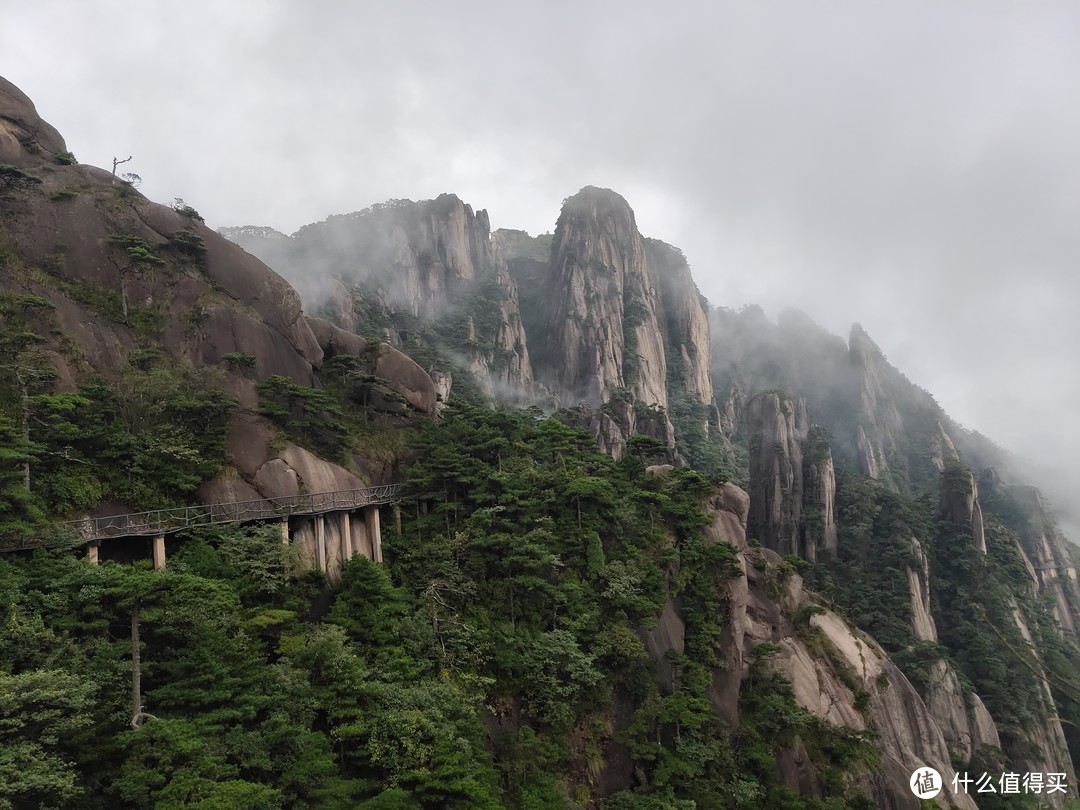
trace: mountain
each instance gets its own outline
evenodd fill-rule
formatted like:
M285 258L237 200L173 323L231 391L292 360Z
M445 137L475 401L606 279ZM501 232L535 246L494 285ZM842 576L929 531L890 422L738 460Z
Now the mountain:
M550 235L491 229L488 214L449 194L424 202L398 200L306 226L290 236L259 225L212 232L190 206L159 206L107 171L79 164L23 93L0 79L0 536L10 543L0 557L0 805L77 807L214 806L229 807L918 808L911 774L934 767L944 780L939 806L993 808L1011 800L954 787L953 777L1029 773L1060 776L1066 789L1038 796L1055 807L1075 799L1080 746L1080 602L1075 553L1043 498L999 447L959 426L896 368L859 325L844 340L793 310L772 321L759 309L710 308L679 249L640 234L630 204L614 191L587 186L566 200ZM215 502L261 501L391 481L405 487L384 532L385 563L358 557L321 567L306 548L282 544L278 526L199 527L175 535L165 571L138 564L139 540L114 542L102 565L90 565L63 543L46 549L55 520Z
M105 504L99 503L102 459L90 457L101 447L68 448L65 456L84 476L45 461L37 466L43 493L51 490L66 507L126 511L185 502L196 494L204 500L257 500L313 490L329 482L341 490L390 479L395 456L321 458L292 441L274 443L271 421L260 411L260 387L273 382L281 391L320 385L332 327L303 314L298 292L267 266L209 228L192 208L178 210L149 201L130 185L105 170L76 163L61 137L38 117L30 100L6 81L0 87L0 174L3 222L1 283L3 339L17 360L6 369L27 401L15 418L25 427L32 419L59 420L82 410L117 409L133 437L142 434L148 456L153 433L172 417L150 400L155 391L202 391L223 420L219 446L206 447L190 425L165 451L218 475L178 487L168 479L152 486L128 486L112 490ZM431 413L435 408L436 386L415 363L392 347L355 338L349 346L392 396L407 399L410 411ZM29 400L45 392L68 399ZM30 413L32 403L47 412ZM224 393L234 404L214 398Z
M452 194L425 202L395 201L353 214L335 217L304 227L290 238L266 228L224 228L223 233L282 272L303 293L311 308L348 330L362 329L397 346L418 346L422 340L441 352L444 373L456 371L470 374L487 398L529 396L534 374L521 323L516 285L491 237L487 212L475 211ZM424 336L425 323L437 322L436 331Z

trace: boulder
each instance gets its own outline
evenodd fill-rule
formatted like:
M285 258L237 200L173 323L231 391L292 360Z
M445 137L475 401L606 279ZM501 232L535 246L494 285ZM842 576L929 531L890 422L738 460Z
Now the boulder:
M418 364L402 352L386 344L380 344L375 369L375 375L386 380L392 389L403 396L413 408L423 413L433 413L436 407L437 397L436 387L431 378Z
M39 116L33 103L22 91L6 79L0 76L0 162L23 166L41 160L25 147L34 143L41 151L54 155L67 151L64 139L56 130Z

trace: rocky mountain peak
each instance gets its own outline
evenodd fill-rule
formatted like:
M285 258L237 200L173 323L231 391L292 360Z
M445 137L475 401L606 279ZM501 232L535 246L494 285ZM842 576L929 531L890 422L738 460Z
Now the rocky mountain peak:
M608 401L617 391L627 390L637 402L667 407L667 369L659 322L657 290L648 271L644 240L638 231L632 210L622 197L610 191L588 187L565 201L556 228L545 289L549 300L546 341L540 365L541 378L565 405L581 402L596 406Z
M863 359L876 358L884 359L884 354L874 341L870 337L860 323L854 323L850 331L848 342L851 353L855 357Z
M591 186L585 186L575 194L564 199L559 221L570 218L588 219L598 223L604 221L623 227L627 236L637 228L634 212L626 199L616 192L610 189Z
M394 200L304 226L284 240L275 230L250 227L226 229L222 232L279 270L297 286L308 308L346 329L366 329L401 349L422 340L442 356L429 370L444 373L461 370L471 373L484 396L518 401L531 395L533 372L518 302L517 284L509 272L498 240L492 240L488 212L474 209L454 194L444 194L427 201Z
M0 76L0 162L20 166L36 162L39 154L43 151L54 157L68 152L65 141L58 131L40 117L33 102L17 86Z

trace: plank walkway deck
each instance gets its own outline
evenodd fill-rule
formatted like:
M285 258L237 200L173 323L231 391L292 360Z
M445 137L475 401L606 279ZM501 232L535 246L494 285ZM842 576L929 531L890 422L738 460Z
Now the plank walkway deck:
M314 515L392 503L400 498L401 485L394 484L366 488L241 502L219 503L102 517L91 517L56 524L57 542L91 543L105 539L135 536L158 536L198 527L286 518L293 515ZM0 544L0 551L12 551L54 544L50 540L35 538Z

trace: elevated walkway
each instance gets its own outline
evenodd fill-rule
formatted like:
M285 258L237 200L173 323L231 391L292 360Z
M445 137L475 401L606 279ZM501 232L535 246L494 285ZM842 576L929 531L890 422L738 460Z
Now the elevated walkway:
M401 486L396 484L366 488L243 502L220 503L70 521L62 524L83 543L118 537L166 535L193 528L225 524L277 520L293 516L319 515L334 512L351 511L365 507L388 504L398 500Z
M301 546L301 554L311 566L335 576L343 560L358 553L381 562L381 535L379 507L400 501L401 485L393 484L366 488L239 502L217 503L100 517L91 517L55 524L38 537L0 543L0 553L52 545L71 544L87 546L87 558L94 564L98 561L99 547L103 541L121 538L153 538L152 552L155 568L165 566L165 537L188 529L230 524L273 521L280 524L283 542L288 543L295 539ZM360 513L354 521L349 518L354 511Z

